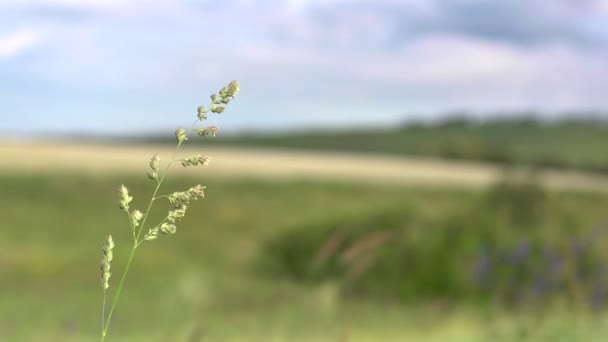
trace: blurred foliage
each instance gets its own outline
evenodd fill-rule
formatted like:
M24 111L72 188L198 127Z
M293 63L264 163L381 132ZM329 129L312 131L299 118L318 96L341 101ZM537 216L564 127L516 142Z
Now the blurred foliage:
M581 212L575 212L557 195L548 192L532 179L505 178L462 208L431 216L421 214L405 203L392 209L383 209L375 214L323 223L298 226L269 240L260 263L275 276L289 277L295 280L313 283L331 280L339 283L344 296L367 297L401 301L405 303L438 300L453 302L498 301L504 305L516 303L516 296L529 295L535 291L543 300L571 297L576 305L600 295L596 293L605 280L595 273L601 267L608 266L602 247L588 234L598 234L586 227ZM567 269L554 270L556 263L568 264Z
M310 340L307 336L339 336L341 320L376 310L377 306L348 302L344 311L333 300L332 285L315 287L263 277L252 269L263 242L289 227L314 222L332 221L338 218L372 214L393 202L409 203L418 211L428 211L430 202L438 209L460 204L452 200L456 194L468 198L475 194L453 190L432 190L396 187L301 181L272 181L241 179L179 177L167 180L167 189L188 189L195 181L207 186L206 198L193 204L178 235L151 249L143 246L124 292L125 296L115 320L112 337L119 341L179 341L170 335L200 323L208 340ZM130 245L130 226L118 206L118 185L128 185L133 198L132 207L140 209L153 190L153 182L147 179L144 165L141 175L115 174L47 173L35 170L0 174L0 204L3 215L0 226L0 341L82 341L98 337L100 315L99 260L104 237L110 232L115 240L113 276L119 279ZM396 313L393 329L371 319L356 324L371 330L362 333L381 332L392 329L393 334L401 332L402 313ZM164 202L157 201L158 214L150 218L153 223L162 218Z
M505 165L516 164L525 164L543 168L574 169L603 173L608 172L608 156L605 152L608 148L608 121L583 113L572 113L564 118L552 120L542 120L536 117L534 113L512 113L503 117L499 116L487 119L476 119L465 113L455 113L435 122L411 122L396 128L364 128L343 130L303 131L288 133L244 133L230 137L220 137L209 143L218 145L237 146L241 148L262 147L349 152L359 152L403 156L419 156L438 157L459 160L492 162ZM170 137L153 137L149 136L139 139L151 142L169 141Z
M179 177L167 183L167 188L186 189L195 181L207 186L207 197L193 205L178 235L153 249L143 248L129 280L112 335L118 341L185 341L189 332L201 332L207 340L256 341L278 340L301 341L334 341L346 333L354 340L402 340L449 341L453 335L468 341L489 340L479 334L488 324L479 318L488 316L479 303L494 301L499 312L505 303L516 303L520 292L531 293L533 275L551 270L545 263L545 249L586 266L573 268L590 274L577 290L562 291L587 304L589 292L601 300L602 292L593 290L606 245L595 235L596 225L606 218L608 195L596 193L549 192L530 183L509 181L482 192L446 188L341 184L317 181L232 179ZM110 230L116 241L114 276L120 275L128 249L130 229L117 205L117 187L124 182L134 195L133 208L138 208L153 189L143 171L140 176L112 174L48 174L35 170L0 175L0 204L4 210L0 228L0 341L84 341L98 336L100 292L98 284L100 252L104 237ZM557 315L547 325L547 341L552 341L558 332L587 341L606 332L568 310L548 310L540 298L538 308ZM574 260L566 256L578 247L581 240L585 255ZM525 315L501 315L496 321L514 322ZM531 256L522 263L511 263L515 253ZM454 308L455 316L443 316L445 305ZM482 275L484 261L489 261L490 271ZM401 301L420 305L396 305ZM571 275L562 277L567 285Z

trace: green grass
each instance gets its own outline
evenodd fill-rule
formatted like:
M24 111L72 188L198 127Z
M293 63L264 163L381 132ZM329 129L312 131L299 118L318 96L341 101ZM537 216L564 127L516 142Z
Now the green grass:
M201 181L207 187L206 198L190 205L188 214L175 236L164 236L153 242L156 246L139 250L116 313L108 341L184 341L192 331L200 331L207 341L341 341L340 336L347 335L349 341L401 341L405 339L437 341L482 341L486 338L482 310L462 302L449 310L431 302L409 307L356 296L339 297L336 283L306 284L295 282L288 277L269 276L256 267L266 241L286 231L339 220L370 216L384 210L404 206L424 217L440 218L450 213L461 212L480 199L481 193L461 190L369 186L300 181L234 180L215 178ZM122 183L126 184L135 198L130 207L140 208L154 187L144 177L30 173L0 175L0 202L3 216L0 222L0 341L73 341L96 340L100 329L101 292L98 267L104 237L111 232L116 242L110 291L114 290L131 244L128 222L117 207L117 187ZM604 220L608 197L597 194L553 193L561 208L572 213L581 227L590 227ZM554 311L546 320L547 334L562 330L575 337L566 340L591 341L605 333L603 318L576 319L565 311ZM164 192L189 188L196 180L190 178L168 179ZM501 329L512 333L511 326L520 318L500 313L499 318L505 322Z

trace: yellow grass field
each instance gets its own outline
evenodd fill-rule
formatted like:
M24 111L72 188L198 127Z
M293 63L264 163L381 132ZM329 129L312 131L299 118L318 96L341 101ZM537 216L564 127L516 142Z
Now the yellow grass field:
M418 158L381 157L377 156L333 153L325 153L260 149L243 149L214 147L208 148L193 148L185 145L177 156L187 156L199 154L212 156L211 162L205 169L205 175L274 178L318 178L341 181L392 184L416 184L442 186L482 187L496 181L503 172L500 168L489 164L457 162ZM0 170L79 170L96 173L103 172L147 172L147 164L152 153L157 153L165 160L171 156L175 149L165 146L130 146L87 144L75 144L43 141L29 142L0 141ZM544 171L539 174L539 180L550 188L561 190L599 191L603 192L608 191L608 177L575 172L555 171ZM174 168L173 172L202 172L196 168Z

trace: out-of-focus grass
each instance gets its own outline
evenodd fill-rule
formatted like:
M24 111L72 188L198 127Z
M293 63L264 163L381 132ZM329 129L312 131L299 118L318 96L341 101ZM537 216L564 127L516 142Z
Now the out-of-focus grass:
M405 206L430 217L459 210L478 197L479 193L453 190L335 184L317 182L202 179L207 187L206 198L190 206L189 213L175 236L163 236L153 243L155 248L139 250L116 313L109 339L119 341L186 341L189 335L200 336L209 341L383 341L423 340L428 341L482 341L488 338L482 311L471 306L447 310L433 303L420 307L408 307L356 298L340 298L333 282L314 285L297 284L285 279L267 278L252 268L264 241L286 229L348 217L371 215L382 209ZM145 178L75 174L48 174L32 172L0 175L0 205L3 213L0 225L0 341L73 341L94 340L99 333L101 293L98 268L104 236L111 232L117 242L110 291L115 289L131 243L128 223L117 207L117 187L122 183L128 185L134 197L132 208L140 208L152 192L152 184ZM604 334L600 318L582 320L561 312L550 313L544 325L551 334L561 330L573 336L571 340L590 341ZM590 225L600 222L608 205L608 198L598 194L559 194L561 201L580 214L580 222ZM184 177L167 181L163 189L168 191L189 188L195 180ZM498 313L499 330L512 331L509 327L520 318ZM160 218L163 205L159 202L156 218Z
M276 134L252 134L214 139L210 144L244 147L262 147L349 152L360 152L380 154L439 157L448 159L485 161L506 164L515 163L554 168L569 168L606 173L608 169L608 160L606 155L608 123L604 121L572 118L554 122L543 122L531 117L523 118L497 118L482 122L474 119L450 118L435 124L424 125L415 123L388 129L366 128L347 131L306 131ZM163 138L158 137L146 139L150 141L171 141L171 137Z

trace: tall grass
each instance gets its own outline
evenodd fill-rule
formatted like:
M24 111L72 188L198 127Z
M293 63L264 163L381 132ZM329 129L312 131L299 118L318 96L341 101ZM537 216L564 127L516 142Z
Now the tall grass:
M188 140L188 135L195 133L202 137L215 136L217 128L213 126L202 128L197 128L198 123L207 119L207 108L199 105L197 117L188 130L181 127L174 132L177 140L175 151L166 164L165 168L161 170L161 160L158 154L153 155L149 164L151 170L148 174L149 179L155 181L155 187L144 212L135 209L131 210L130 205L133 199L125 185L119 186L119 209L126 214L130 226L133 243L123 272L106 317L106 293L110 286L111 266L115 244L112 235L108 235L102 249L103 254L101 262L101 285L103 292L101 323L102 327L100 341L104 341L108 333L109 327L136 252L142 244L156 240L161 235L171 235L176 233L177 223L182 221L191 202L203 197L205 186L197 185L186 190L162 195L158 193L173 163L180 162L183 167L206 165L211 157L199 155L177 159L177 152L184 142ZM236 97L240 89L238 81L233 81L228 85L220 89L218 93L211 95L211 103L208 110L212 113L221 114L232 99ZM146 226L154 203L159 200L167 200L171 206L167 215L155 225Z
M462 341L512 340L525 329L531 341L554 341L560 336L571 341L603 341L606 312L575 308L566 302L533 304L542 314L542 324L536 324L532 312L523 311L510 312L499 303L484 306L483 299L503 292L487 292L481 283L475 283L475 270L482 255L480 231L474 223L483 222L494 228L502 243L489 251L512 254L532 227L551 244L563 243L566 248L578 237L588 237L605 221L608 196L602 194L542 191L543 219L525 227L511 222L508 213L499 202L490 205L493 191L468 191L444 188L336 184L316 181L233 179L212 177L205 180L210 201L190 208L179 235L137 255L111 326L113 341L184 341L198 330L206 340L249 341L285 340L302 341L336 341L345 334L353 341L399 340ZM4 213L0 225L0 341L83 341L98 337L99 323L98 290L98 273L90 266L98 262L99 255L91 253L91 246L99 244L99 235L111 233L117 243L133 238L121 212L115 209L115 185L125 181L132 193L150 197L153 191L147 179L125 175L48 174L34 170L0 176L0 201ZM281 267L282 257L268 257L268 245L304 229L303 236L318 235L319 244L314 245L310 258L304 258L307 272L334 228L343 223L359 228L357 234L390 228L389 222L408 216L421 224L411 226L413 253L434 254L450 224L464 237L453 240L455 246L464 241L480 241L468 248L467 257L449 265L451 275L460 273L472 292L441 299L433 291L422 292L415 299L399 302L377 290L381 284L366 282L360 289L338 274L325 274L324 267L302 282ZM129 251L116 245L111 270L123 270ZM187 188L200 177L167 178L167 188ZM415 272L403 271L403 283L422 284L420 264L412 263ZM427 279L439 276L443 269L428 268ZM150 222L162 220L164 212L151 211ZM381 215L386 217L381 225L364 227ZM602 239L593 240L597 248L607 250ZM564 223L547 220L554 212ZM450 256L460 249L449 248Z

